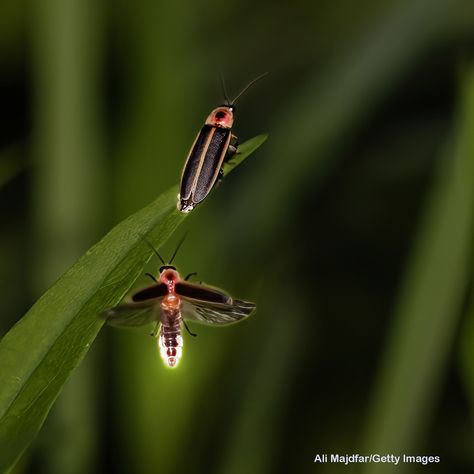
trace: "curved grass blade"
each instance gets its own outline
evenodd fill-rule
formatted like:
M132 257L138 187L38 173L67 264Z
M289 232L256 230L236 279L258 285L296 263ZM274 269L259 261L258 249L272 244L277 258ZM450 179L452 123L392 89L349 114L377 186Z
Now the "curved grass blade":
M364 449L368 452L408 453L417 449L424 438L434 409L438 401L443 380L468 288L472 248L472 231L474 227L474 156L472 148L472 125L474 117L474 68L465 79L462 97L460 122L453 145L440 165L435 184L403 286L388 343L388 347L381 365L372 408L368 423ZM363 468L363 473L375 473L390 472L389 466L366 464ZM400 465L399 471L405 471L404 467Z
M99 242L89 250L45 293L27 313L3 338L0 343L0 472L5 472L11 468L38 432L60 390L72 371L84 357L104 322L99 316L103 310L118 303L129 290L151 255L151 251L140 236L145 236L157 247L163 245L185 218L185 214L178 212L176 206L178 190L176 185L164 193L152 203L123 221L114 228ZM239 161L227 165L226 175L261 145L266 137L260 136L242 145Z

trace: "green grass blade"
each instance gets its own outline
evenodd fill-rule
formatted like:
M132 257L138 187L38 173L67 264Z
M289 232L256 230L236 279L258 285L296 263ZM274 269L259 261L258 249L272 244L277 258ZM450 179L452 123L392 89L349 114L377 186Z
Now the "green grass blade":
M107 155L104 151L106 135L103 114L102 78L105 49L105 8L93 0L77 2L50 0L33 0L28 10L32 33L28 35L32 58L32 131L30 152L32 165L28 175L31 188L30 230L28 252L30 256L25 294L39 296L79 258L85 249L106 232L109 223L103 218L107 215L111 189L111 176L107 169ZM66 384L41 434L41 440L29 454L30 466L40 457L42 470L51 474L80 474L91 471L91 467L101 451L100 422L95 403L101 390L98 355L95 351Z
M474 212L474 156L471 137L474 114L474 75L472 71L467 78L461 99L461 118L454 142L440 165L438 176L403 286L388 343L388 349L380 368L380 375L369 420L367 437L364 448L369 453L410 453L418 447L425 434L437 400L444 373L460 317L469 279L470 261ZM366 464L363 472L385 472L382 466Z
M149 205L123 221L114 228L71 267L37 302L27 313L5 336L0 343L0 373L2 379L0 385L0 473L8 470L15 462L37 433L67 378L85 355L104 322L99 316L105 309L117 303L131 287L149 258L151 251L139 235L147 236L158 249L172 234L187 216L178 212L176 206L177 187L173 187ZM246 158L263 143L264 137L243 145L239 162ZM236 162L227 167L227 173L237 166Z

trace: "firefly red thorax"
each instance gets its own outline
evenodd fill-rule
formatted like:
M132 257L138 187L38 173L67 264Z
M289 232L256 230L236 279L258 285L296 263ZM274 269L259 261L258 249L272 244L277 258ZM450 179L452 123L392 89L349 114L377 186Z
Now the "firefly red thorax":
M210 125L215 127L219 127L227 129L231 129L233 125L234 118L233 111L235 110L235 106L224 105L219 107L218 107L211 112L207 118L205 124Z
M184 319L190 319L201 323L213 325L224 325L233 323L247 317L252 313L256 306L252 303L234 299L220 289L198 284L189 283L186 276L183 280L174 266L165 265L160 268L159 278L155 279L155 283L133 294L128 301L107 311L105 316L109 324L120 327L127 327L144 325L153 322L157 323L153 335L157 337L161 356L166 365L172 368L177 366L182 355L183 339L181 333L181 325L185 324Z

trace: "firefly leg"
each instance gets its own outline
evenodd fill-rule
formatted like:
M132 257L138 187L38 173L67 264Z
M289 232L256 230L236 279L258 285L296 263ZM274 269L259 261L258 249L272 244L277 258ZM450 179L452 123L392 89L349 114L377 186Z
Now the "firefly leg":
M184 280L186 281L192 276L198 275L197 274L197 272L193 272L191 273L190 273L186 276Z
M185 327L187 331L191 336L195 337L198 335L196 334L191 332L186 323L184 320L184 319L182 320Z
M214 184L213 189L218 187L223 180L224 178L224 172L222 168L219 171L216 182ZM226 158L223 160L226 161Z
M146 274L145 272L145 275L151 278L154 282L158 283L158 280L151 274L147 272Z
M230 163L233 156L238 153L238 140L237 136L233 135L231 137L230 144L227 151L226 155L224 159L224 162Z

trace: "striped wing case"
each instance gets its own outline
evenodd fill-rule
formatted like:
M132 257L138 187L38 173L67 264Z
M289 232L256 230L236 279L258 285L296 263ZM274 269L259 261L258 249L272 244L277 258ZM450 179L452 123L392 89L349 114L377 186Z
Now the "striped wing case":
M216 182L231 140L231 130L210 125L204 125L198 135L192 147L184 168L181 180L181 187L178 207L181 212L189 212L198 204L203 201L212 189Z

